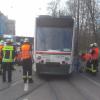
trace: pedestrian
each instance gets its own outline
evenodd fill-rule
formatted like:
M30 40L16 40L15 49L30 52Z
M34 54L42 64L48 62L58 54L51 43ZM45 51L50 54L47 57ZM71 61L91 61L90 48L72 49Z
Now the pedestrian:
M80 56L79 55L75 57L74 62L75 72L79 72L80 70Z
M21 46L21 58L23 69L23 78L25 84L28 80L29 83L33 83L32 74L32 45L30 43L28 38L26 38L25 37L24 42Z
M2 51L2 78L3 82L6 82L6 76L8 76L8 82L11 82L12 80L12 68L14 59L16 54L15 55L15 50L13 45L12 44L11 40L9 39L6 40L6 45L3 46ZM8 75L6 75L7 72Z

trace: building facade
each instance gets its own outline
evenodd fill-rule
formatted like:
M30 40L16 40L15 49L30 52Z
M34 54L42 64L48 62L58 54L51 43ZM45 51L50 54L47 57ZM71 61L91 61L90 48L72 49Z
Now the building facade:
M13 20L9 20L7 16L5 16L1 11L0 13L0 35L5 35L3 34L11 35L15 35L15 21Z
M7 33L5 34L15 35L15 21L13 20L8 20L7 23Z

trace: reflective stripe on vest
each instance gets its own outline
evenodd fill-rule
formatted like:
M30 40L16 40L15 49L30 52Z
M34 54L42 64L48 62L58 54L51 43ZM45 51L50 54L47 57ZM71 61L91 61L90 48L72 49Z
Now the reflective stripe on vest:
M3 57L2 62L13 62L12 53L14 49L13 46L4 46L3 49ZM9 52L9 55L7 55L7 52Z
M31 46L28 44L23 44L21 48L21 55L22 59L26 59L31 57L31 51L30 50Z

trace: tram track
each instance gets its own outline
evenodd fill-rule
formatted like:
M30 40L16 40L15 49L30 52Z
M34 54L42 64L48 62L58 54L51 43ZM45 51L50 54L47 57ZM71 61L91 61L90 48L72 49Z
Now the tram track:
M75 92L71 90L75 90L77 92L76 94L79 94L82 97L82 100L91 100L91 97L88 96L88 94L81 90L81 88L79 88L78 86L73 83L73 81L70 78L67 78L65 79L65 77L64 78L65 80L63 82L60 82L60 83L63 83L66 89L69 89L69 91L72 91L71 93L73 94ZM54 100L63 100L64 99L64 97L63 98L61 94L58 93L60 92L61 89L61 85L60 85L57 83L57 80L51 81L52 82L48 81L48 87L51 89L51 92L53 94L54 97ZM70 93L67 94L64 94L64 95L68 95L69 98L71 97L68 94ZM68 91L66 91L67 93ZM67 84L65 85L65 84ZM67 85L69 85L67 86ZM72 89L70 90L70 89ZM77 98L77 97L75 96ZM59 81L58 81L59 82ZM68 87L69 87L69 88ZM69 89L70 88L70 89ZM59 92L58 92L59 91ZM66 96L65 96L66 97ZM65 99L66 99L66 98ZM72 100L72 99L71 100ZM76 99L75 100L76 100Z
M7 86L6 86L2 88L0 88L0 92L2 92L8 89L13 86L18 82L21 81L22 78L18 78L19 76L15 78L17 79L11 82L12 83L7 83ZM20 72L20 71L19 70L19 72ZM6 83L6 82L5 81L5 83Z
M16 82L21 81L21 77L20 79L18 79L12 82L13 83L8 83L6 87L0 89L0 92L2 92L8 89L16 83Z
M39 84L27 92L24 93L20 96L15 99L16 100L20 100L22 98L26 97L32 93L36 90L40 88L46 84L45 82L41 82L43 83Z
M23 94L14 100L23 100L23 98L25 98L32 94L34 92L38 89L44 86L44 85L48 85L47 86L50 91L50 95L51 93L54 99L55 100L60 100L55 89L54 88L55 83L54 85L51 79L49 80L50 79L45 79L44 82L43 82L40 84L34 87L34 88Z
M39 84L37 82L29 85L33 85L33 88L26 92L25 90L24 93L20 96L16 98L14 98L14 100L18 100L28 95L37 89L43 86L46 82L45 81L44 82L41 82L41 79L40 79L37 77L37 79L35 78L36 81L40 82L40 84ZM8 83L7 86L4 87L5 87L0 89L0 93L1 93L11 88L12 87L19 83L19 81L22 81L22 78L16 79L15 81L12 82L12 83ZM35 76L36 77L36 76ZM24 84L23 85L24 85Z
M60 100L55 89L53 85L54 84L49 81L48 83L48 87L49 87L54 98L54 100Z
M60 99L64 100L64 98L66 99L68 95L68 98L73 98L69 96L71 96L70 93L73 93L71 94L76 93L74 94L75 100L77 99L75 98L83 98L80 100L94 100L92 99L91 99L91 95L88 94L88 90L86 93L85 90L84 91L83 87L81 87L81 83L76 84L76 80L75 83L73 78L75 77L63 79L59 78L60 79L55 78L57 79L52 78L54 79L50 78L52 79L46 78L48 79L42 79L35 76L35 82L33 84L29 84L30 89L27 91L22 92L21 94L15 96L17 97L13 98L13 100L28 100L27 98L31 98L29 97L34 94L37 90L40 91L42 90L40 89L45 89L49 92L47 93L50 93L52 100L62 100ZM63 94L62 90L63 88L65 92L66 90L66 92L67 93ZM15 81L11 84L15 84L13 83L17 81L17 80ZM30 99L29 100L33 100L32 98ZM69 93L68 90L65 89L69 89ZM83 81L85 80L83 79L82 79ZM80 86L77 85L80 84ZM80 97L77 97L78 96ZM25 98L27 99L24 99Z
M85 99L83 100L90 100L90 99L86 93L85 93L78 87L69 79L67 79L66 82L68 82L71 86L73 88Z
M85 100L95 100L95 94L94 96L89 92L91 92L88 87L87 85L87 88L82 85L81 83L77 84L78 82L77 83L73 81L75 80L68 78L66 81L67 83L68 81L72 88L73 87L84 99ZM83 80L88 80L84 82L90 82L92 81L90 81L85 78L81 76ZM97 84L96 86L98 86ZM85 84L86 83L84 83L84 84ZM95 84L94 83L94 85L95 85Z

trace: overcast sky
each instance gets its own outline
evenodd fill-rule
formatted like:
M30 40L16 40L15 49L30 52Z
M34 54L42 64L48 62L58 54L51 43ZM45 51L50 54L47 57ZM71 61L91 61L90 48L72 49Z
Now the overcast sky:
M45 14L47 13L46 9L47 5L47 2L51 1L49 0L0 0L0 11L6 15L6 17L7 15L9 19L13 19L16 20L16 34L22 36L20 35L25 36L34 36L34 27L35 17L40 14Z

